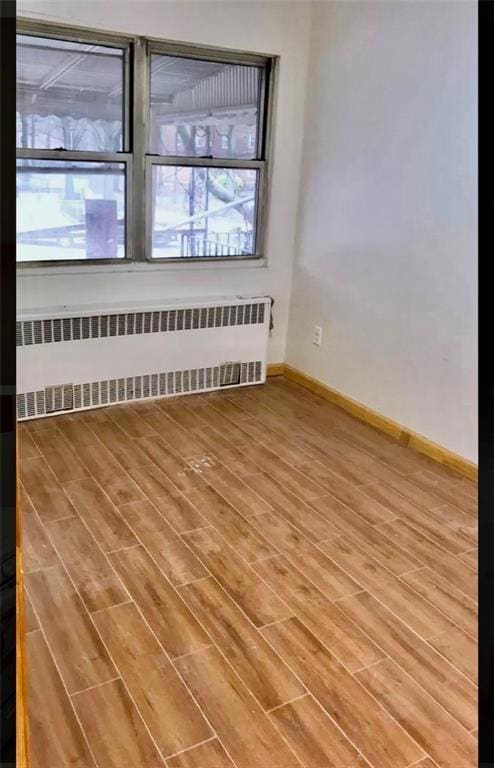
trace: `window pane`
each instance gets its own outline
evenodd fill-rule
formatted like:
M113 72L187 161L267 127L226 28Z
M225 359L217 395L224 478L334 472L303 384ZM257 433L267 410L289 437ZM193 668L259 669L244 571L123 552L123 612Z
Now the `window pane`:
M40 160L17 160L17 261L32 261L123 258L125 254L125 165L121 163L102 163Z
M246 256L255 254L256 204L259 171L247 169L165 166L153 165L152 222L152 258Z
M62 147L69 150L92 151L121 151L123 147L122 133L124 109L124 51L120 49L24 35L17 35L17 146L23 148L53 149Z
M229 64L154 54L151 57L151 116L150 153L166 155L253 159L257 158L258 106L262 71L260 67Z

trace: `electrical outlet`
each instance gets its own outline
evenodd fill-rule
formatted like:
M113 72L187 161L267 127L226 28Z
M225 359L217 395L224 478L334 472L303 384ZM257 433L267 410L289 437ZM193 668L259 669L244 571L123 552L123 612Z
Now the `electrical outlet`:
M322 340L322 329L320 326L316 325L314 327L313 340L313 344L317 346L321 346Z

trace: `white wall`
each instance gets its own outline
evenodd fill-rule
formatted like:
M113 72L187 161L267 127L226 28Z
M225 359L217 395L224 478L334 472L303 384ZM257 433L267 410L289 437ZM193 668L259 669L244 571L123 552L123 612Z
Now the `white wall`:
M286 361L362 403L471 460L477 461L477 295L477 173L477 10L474 2L331 2L314 4L297 240ZM314 323L323 326L323 345L319 348L311 344Z
M267 266L252 265L202 266L139 265L139 271L124 271L116 267L57 268L18 273L18 310L62 305L91 304L118 301L159 300L191 296L268 294L275 298L274 316L275 326L269 349L269 362L284 360L299 183L300 159L310 23L310 5L302 2L245 2L238 0L219 2L200 1L126 0L17 0L17 14L23 16L205 45L213 45L280 56L276 117L274 129L274 152L266 254Z

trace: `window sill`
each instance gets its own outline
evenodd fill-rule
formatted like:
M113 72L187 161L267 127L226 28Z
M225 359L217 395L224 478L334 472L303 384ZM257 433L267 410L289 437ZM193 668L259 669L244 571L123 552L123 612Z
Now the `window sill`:
M252 258L215 260L190 260L176 261L138 262L92 263L77 264L63 263L37 266L30 263L17 263L17 278L55 275L79 275L129 272L130 273L146 273L178 271L205 271L223 269L256 269L268 267L266 257Z

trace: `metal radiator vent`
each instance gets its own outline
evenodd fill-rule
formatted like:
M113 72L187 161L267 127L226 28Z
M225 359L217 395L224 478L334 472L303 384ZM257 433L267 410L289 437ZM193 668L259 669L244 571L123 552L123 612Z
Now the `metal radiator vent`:
M158 373L140 376L107 380L57 387L49 387L44 390L17 394L17 418L21 420L38 417L60 410L74 410L148 398L192 392L198 392L220 387L222 379L226 382L223 386L235 384L260 383L262 374L262 361L254 361L243 363L229 363L225 365L205 368ZM232 380L239 371L238 380L228 382L228 376ZM72 398L72 406L67 405Z
M142 312L56 319L18 321L16 325L16 345L20 346L92 339L148 333L167 332L264 323L265 313L265 302L241 305L168 310L164 311Z
M45 413L53 413L73 409L73 384L65 385L50 386L45 388L44 393Z
M229 362L220 366L220 387L237 385L240 383L241 373L241 361L237 362Z

